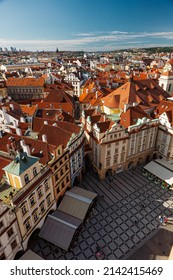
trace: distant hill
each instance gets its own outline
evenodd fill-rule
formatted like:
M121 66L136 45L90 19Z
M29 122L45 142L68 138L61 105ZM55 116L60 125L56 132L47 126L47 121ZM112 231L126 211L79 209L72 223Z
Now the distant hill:
M162 52L165 53L169 52L173 52L173 47L154 47L150 48L142 48L147 52L154 53L158 53Z
M163 52L164 53L173 52L173 47L152 47L150 48L135 48L115 50L115 52L125 52L123 51L134 53L139 51L140 52L146 52L150 54L153 53L159 53Z

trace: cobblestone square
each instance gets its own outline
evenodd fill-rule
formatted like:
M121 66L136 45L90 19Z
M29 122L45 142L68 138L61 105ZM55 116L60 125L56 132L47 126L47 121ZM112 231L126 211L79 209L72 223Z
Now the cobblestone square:
M162 188L158 185L156 185L147 178L142 175L142 167L137 167L134 171L130 170L119 173L114 176L111 184L108 179L108 178L103 181L99 181L94 173L88 172L82 180L81 187L98 194L98 201L95 207L91 209L90 218L84 223L77 240L72 242L72 246L70 252L65 252L57 247L56 250L56 254L54 248L56 247L44 240L37 237L37 239L30 243L30 248L45 259L68 259L96 259L96 248L98 244L101 247L106 259L126 259L126 255L130 255L132 250L136 250L156 232L158 231L160 226L159 221L159 215L171 216L173 211L173 192Z

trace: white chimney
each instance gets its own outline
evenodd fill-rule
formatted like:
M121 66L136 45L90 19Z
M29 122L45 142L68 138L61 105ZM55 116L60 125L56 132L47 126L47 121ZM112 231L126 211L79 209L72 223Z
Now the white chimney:
M86 89L86 93L88 94L88 89Z
M98 91L96 91L95 93L95 97L97 100L98 96Z
M22 138L20 141L20 145L23 146L25 145L25 142Z
M57 127L57 123L52 123L54 124L52 125Z
M21 136L22 136L22 132L20 128L16 128L16 134L20 135Z
M13 112L14 109L14 105L13 104L9 104L10 107Z
M125 113L130 106L128 105L130 104L124 104L124 111Z
M20 122L25 123L25 118L24 117L20 117Z
M10 127L6 127L8 128L5 128L5 131L9 133L12 133L12 129L11 131Z
M44 124L47 125L48 125L48 121L44 121Z
M47 142L47 138L46 134L43 134L42 136L42 140L43 142Z
M17 122L18 121L14 120L13 121L14 128L17 128Z
M23 150L23 152L26 152L29 156L30 154L30 149L28 145L26 145L24 140L22 138L20 141L20 144Z

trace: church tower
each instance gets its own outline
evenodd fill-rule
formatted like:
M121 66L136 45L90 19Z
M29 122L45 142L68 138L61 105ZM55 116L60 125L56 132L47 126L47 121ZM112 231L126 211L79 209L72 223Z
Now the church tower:
M169 71L165 72L163 72L160 77L159 80L159 86L161 87L172 96L173 92L173 72Z

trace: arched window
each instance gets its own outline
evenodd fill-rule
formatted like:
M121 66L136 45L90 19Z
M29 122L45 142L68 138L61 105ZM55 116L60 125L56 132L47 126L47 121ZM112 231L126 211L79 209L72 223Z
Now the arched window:
M37 174L37 170L35 166L33 169L33 176L35 177Z
M24 178L26 185L29 181L29 177L28 174L25 174Z

